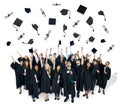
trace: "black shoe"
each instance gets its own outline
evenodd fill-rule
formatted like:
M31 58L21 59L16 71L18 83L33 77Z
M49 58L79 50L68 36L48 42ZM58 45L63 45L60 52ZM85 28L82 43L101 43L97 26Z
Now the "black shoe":
M65 98L64 102L67 102L68 100L68 98Z
M74 99L72 99L71 102L74 103Z
M86 95L87 94L83 94L84 98Z
M99 93L102 91L99 89L98 92Z
M55 96L55 101L57 99Z
M103 93L105 96L105 91L103 89Z
M20 91L19 94L22 94L22 91Z
M94 93L94 91L92 91L92 96Z
M33 102L35 102L35 99L33 99Z
M86 96L86 99L88 99L88 96Z
M58 100L60 100L59 96L57 99Z

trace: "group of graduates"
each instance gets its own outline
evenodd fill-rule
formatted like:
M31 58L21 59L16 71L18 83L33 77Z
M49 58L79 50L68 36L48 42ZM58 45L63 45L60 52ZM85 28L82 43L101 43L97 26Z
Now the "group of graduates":
M15 70L16 82L16 86L20 91L20 95L22 92L22 87L23 85L25 90L28 90L28 94L32 97L33 102L35 102L37 98L38 100L41 93L44 93L44 100L49 102L49 98L48 94L54 93L55 95L55 100L59 100L60 98L60 94L65 96L64 102L67 102L69 99L69 95L71 95L71 102L74 103L74 100L75 96L80 97L80 92L86 91L85 92L83 96L87 98L88 98L88 94L90 93L94 94L94 89L96 84L99 87L98 92L100 93L102 88L102 93L105 94L105 90L107 83L107 82L110 78L111 74L111 69L109 66L110 62L108 61L107 60L105 64L102 63L101 54L97 59L93 58L92 62L90 62L90 57L92 57L88 54L85 55L87 56L83 56L83 48L81 48L81 57L79 51L76 51L78 52L74 54L70 53L68 56L68 50L66 47L66 56L63 55L62 51L62 49L60 54L58 51L58 56L56 53L52 54L51 55L51 50L50 48L50 53L48 57L48 49L46 49L46 53L44 58L43 53L37 54L37 49L33 50L34 49L29 50L31 54L31 56L30 57L26 56L22 57L19 52L17 53L21 56L18 58L19 63L18 61L17 63L11 55L13 61L11 64L11 68Z

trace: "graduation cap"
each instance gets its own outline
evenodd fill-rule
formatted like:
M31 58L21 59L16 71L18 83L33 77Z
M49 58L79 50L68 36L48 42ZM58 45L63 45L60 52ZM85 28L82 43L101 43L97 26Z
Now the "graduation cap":
M93 19L90 15L86 22L93 30L94 33L94 29L91 25L93 24Z
M68 14L69 11L69 20L71 17L71 11L67 9L62 9L60 12L61 14L65 16L66 15Z
M100 39L102 40L99 42L104 43L107 41L105 39Z
M38 35L40 35L38 32L38 28L39 28L37 24L32 24L33 29L36 30Z
M14 28L16 28L16 31L18 31L18 28L17 27L20 27L23 22L23 21L20 19L19 18L16 18L16 20L14 21L13 26ZM18 26L16 27L16 26Z
M34 43L34 40L33 39L29 39L28 43L22 42L24 44L30 44L30 45Z
M56 25L56 19L54 18L49 18L49 25Z
M33 48L30 48L29 51L31 53L33 53Z
M31 11L31 9L29 8L25 8L25 12L28 13L32 12Z
M77 38L79 37L78 41L80 41L81 36L79 35L81 34L79 34L75 32L74 34L73 32L73 35L76 39Z
M74 45L74 41L72 41L74 40L70 41L70 46L73 46Z
M82 5L81 4L77 10L77 12L82 13L80 14L84 14L86 11L87 9L88 8Z
M10 46L11 42L12 41L7 41L6 45L9 46Z
M88 40L86 42L88 45L88 42L92 42L96 39L92 36L90 36Z
M100 15L104 16L104 20L106 21L106 18L104 12L100 10L98 13L98 15Z
M97 51L96 47L95 49L94 47L91 51L93 51L91 52L95 54Z
M66 34L65 30L67 30L67 27L64 23L63 27L63 31L65 35L64 34L64 38Z

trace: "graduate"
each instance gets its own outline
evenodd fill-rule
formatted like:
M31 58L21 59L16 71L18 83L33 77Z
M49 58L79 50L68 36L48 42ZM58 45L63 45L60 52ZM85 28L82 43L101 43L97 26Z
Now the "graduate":
M96 83L97 72L98 74L99 72L97 62L97 60L93 59L93 61L91 73L91 89L89 89L93 92L91 93L94 94L94 90Z
M20 90L19 93L20 95L22 92L22 87L24 84L24 75L23 77L24 69L24 63L23 65L24 61L23 63L24 59L22 57L18 58L19 63L16 62L12 56L13 63L12 61L11 66L11 68L15 70L16 82L16 88Z
M40 81L41 77L41 73L39 69L39 66L36 64L33 68L32 63L32 61L33 57L30 57L30 70L31 68L30 77L30 82L29 93L32 97L33 102L37 101L35 99L35 98L39 99L40 90L40 86L41 80Z
M30 67L29 60L30 59L26 58L24 64L25 62L24 69L24 74L23 72L25 83L25 89L28 90L29 89L30 77L30 70L31 72Z
M63 76L64 90L64 96L66 97L64 101L65 102L67 102L69 98L69 93L71 96L71 102L74 103L75 92L76 82L76 74L75 70L71 67L71 61L67 61L67 66L65 68L63 72Z
M98 66L99 72L97 72L97 77L96 75L97 79L97 83L96 84L99 88L98 93L100 93L100 86L102 82L102 77L103 79L102 75L103 77L104 68L104 64L102 62L101 55L100 53L100 58L99 56L97 60L98 62Z
M103 93L105 96L105 90L107 83L108 79L109 80L111 76L111 68L109 67L110 63L109 61L106 61L104 68L103 74L101 80L100 89L99 87L99 92L101 92L101 88L103 89Z
M50 74L51 70L49 64L45 64L45 66L42 71L41 84L41 93L44 93L44 98L45 102L49 101L48 94L49 93L51 93L51 89L50 88L51 84L50 80L51 82L51 78Z
M80 91L83 91L83 57L82 52L83 54L83 48L81 48L81 56L82 56L80 60L79 52L77 52L78 59L76 61L76 65L75 69L77 78L77 96L79 99L80 93Z
M82 74L84 74L83 78L84 76L83 83L85 91L85 94L82 96L86 96L86 98L88 98L89 90L90 92L91 82L90 70L91 71L90 69L92 68L90 68L91 66L90 62L87 62L85 65L84 69L84 73Z
M55 94L55 100L59 100L60 98L59 99L60 91L61 85L60 87L61 81L61 75L62 77L61 73L61 69L60 65L58 65L55 70L55 72L53 78L52 85L53 91Z

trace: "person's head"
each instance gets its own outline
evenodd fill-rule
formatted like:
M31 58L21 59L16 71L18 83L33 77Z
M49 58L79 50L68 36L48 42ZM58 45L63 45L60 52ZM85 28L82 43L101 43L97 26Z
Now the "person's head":
M105 65L108 67L110 64L110 62L108 61L106 61Z
M67 67L71 67L71 62L69 61L67 61Z
M22 60L18 63L20 63L20 66L22 66L24 62Z
M39 66L37 65L35 65L35 71L38 71L39 70Z
M28 67L29 63L29 61L27 59L25 62L25 66Z
M57 70L57 72L59 72L61 68L60 64L59 66L58 64L56 68Z
M51 72L50 65L49 64L45 64L45 70L49 72L50 73Z
M96 65L97 64L97 60L93 60L93 65Z
M53 57L52 58L52 54L51 55L50 53L49 58L51 61Z
M72 53L71 59L74 60L75 58L75 57Z
M91 65L90 62L87 62L86 65L87 68L90 68Z
M78 65L80 64L80 60L78 58L76 61L77 66Z

